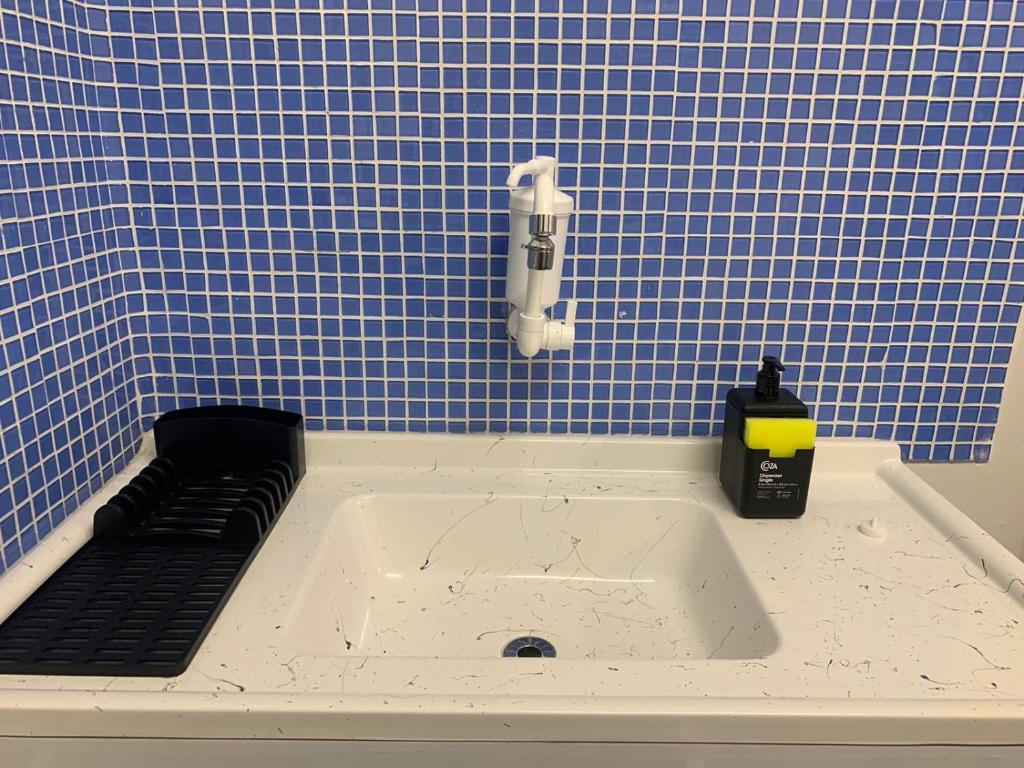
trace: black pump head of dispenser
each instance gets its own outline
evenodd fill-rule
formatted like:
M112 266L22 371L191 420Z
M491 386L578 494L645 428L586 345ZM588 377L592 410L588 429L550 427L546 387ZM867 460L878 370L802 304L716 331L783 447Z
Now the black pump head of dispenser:
M757 375L755 390L755 396L760 399L776 399L779 394L781 378L779 373L786 370L776 356L763 356L762 361L762 366Z

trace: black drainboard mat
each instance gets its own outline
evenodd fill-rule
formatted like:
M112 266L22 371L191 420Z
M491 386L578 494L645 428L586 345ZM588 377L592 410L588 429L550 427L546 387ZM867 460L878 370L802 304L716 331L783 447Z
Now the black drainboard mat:
M0 674L36 674L171 677L184 671L294 491L305 470L302 417L293 413L242 406L211 406L169 412L156 421L154 428L158 457L94 514L94 536L0 625Z

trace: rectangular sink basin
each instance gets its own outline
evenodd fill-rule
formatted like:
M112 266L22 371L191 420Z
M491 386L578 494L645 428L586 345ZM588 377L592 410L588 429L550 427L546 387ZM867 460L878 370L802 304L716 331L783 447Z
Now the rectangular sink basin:
M572 659L632 660L758 659L773 653L780 641L773 625L712 514L700 505L678 499L397 494L383 493L350 498L335 511L302 587L289 624L290 645L309 655L463 658L497 658L503 655L552 655Z

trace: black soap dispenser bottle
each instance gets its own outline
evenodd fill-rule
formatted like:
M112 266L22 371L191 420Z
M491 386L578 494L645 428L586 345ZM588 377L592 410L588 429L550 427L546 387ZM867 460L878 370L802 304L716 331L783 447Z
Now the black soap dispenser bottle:
M727 395L719 481L741 516L752 518L797 518L805 511L814 452L815 422L810 418L806 404L790 391L781 387L780 372L786 370L777 357L765 355L754 388L733 388Z

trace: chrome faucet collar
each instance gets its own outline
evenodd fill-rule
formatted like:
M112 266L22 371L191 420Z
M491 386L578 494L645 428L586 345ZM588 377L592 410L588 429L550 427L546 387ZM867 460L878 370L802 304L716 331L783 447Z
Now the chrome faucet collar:
M551 213L533 213L530 217L530 231L531 235L542 235L548 238L554 236L556 229L556 224L557 220L555 214Z

